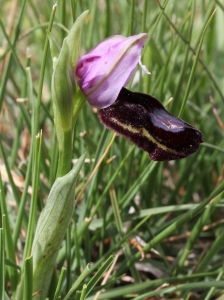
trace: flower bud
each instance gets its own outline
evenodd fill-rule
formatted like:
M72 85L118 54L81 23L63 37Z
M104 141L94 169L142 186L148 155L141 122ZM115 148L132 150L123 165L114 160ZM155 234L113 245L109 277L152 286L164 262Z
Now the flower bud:
M80 88L91 105L100 108L106 108L115 102L121 89L129 82L136 69L137 64L140 60L141 52L144 43L148 37L146 33L142 33L137 35L129 37L128 38L120 35L113 36L104 40L94 48L78 60L75 71L75 77Z

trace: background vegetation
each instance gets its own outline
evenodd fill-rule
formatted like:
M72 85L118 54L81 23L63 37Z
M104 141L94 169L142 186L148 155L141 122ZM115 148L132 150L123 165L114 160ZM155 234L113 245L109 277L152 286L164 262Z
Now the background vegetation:
M57 299L57 295L65 296L73 285L74 292L70 299L211 299L223 298L224 248L223 199L224 179L223 157L224 63L224 2L220 0L164 1L147 0L117 1L104 0L68 1L59 0L55 13L52 33L60 45L76 18L85 10L90 10L82 35L81 54L86 52L106 37L114 34L131 35L143 32L149 33L149 38L143 51L142 61L153 74L133 81L131 89L151 94L161 100L170 112L181 117L202 131L205 141L194 155L179 161L163 162L151 162L147 154L120 137L113 138L113 133L105 129L100 123L95 110L87 103L80 114L75 129L73 163L87 150L87 158L78 179L76 191L76 205L71 224L57 259L57 269L52 280L49 299ZM43 207L56 176L58 151L54 128L51 95L52 60L48 50L45 61L46 33L54 1L1 0L0 21L0 75L0 135L1 207L3 227L1 231L0 291L6 300L10 298L19 281L19 272L27 241L28 220L32 201L37 201L36 212L32 218L34 226ZM82 284L88 284L95 273L111 255L116 255L110 273L105 274L85 298ZM30 163L29 156L32 143L32 132L36 117L38 124L38 132L42 133L42 143L37 138L37 149L41 148L40 157L36 156L36 164ZM37 98L41 99L40 111L37 104ZM60 290L59 294L55 294L56 285ZM44 69L43 89L41 84ZM90 269L85 268L91 262Z

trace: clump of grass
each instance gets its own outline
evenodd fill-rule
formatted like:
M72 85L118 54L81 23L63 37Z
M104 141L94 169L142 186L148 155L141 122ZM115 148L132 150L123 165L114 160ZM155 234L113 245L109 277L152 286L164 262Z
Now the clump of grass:
M150 161L148 154L138 149L127 141L102 127L94 110L86 104L79 115L74 132L73 163L86 151L86 160L78 177L75 193L75 209L65 238L59 252L49 292L49 299L107 299L151 299L155 296L161 299L181 298L186 299L215 299L223 294L223 188L223 123L224 95L223 86L224 76L222 68L224 55L222 29L224 8L220 1L125 1L59 1L57 8L51 0L39 5L32 1L17 1L3 3L0 15L1 57L0 120L0 199L1 203L0 258L0 294L2 299L16 299L21 278L21 270L25 270L24 299L30 299L33 292L32 258L26 256L30 251L37 222L56 177L58 154L51 97L52 62L48 48L47 28L60 44L76 19L84 10L89 10L89 15L83 28L81 53L86 52L106 37L115 34L130 35L148 31L149 38L143 52L142 61L153 74L139 80L133 90L151 94L161 100L169 111L190 123L203 132L205 141L196 153L183 160L160 163ZM32 230L28 229L31 222Z

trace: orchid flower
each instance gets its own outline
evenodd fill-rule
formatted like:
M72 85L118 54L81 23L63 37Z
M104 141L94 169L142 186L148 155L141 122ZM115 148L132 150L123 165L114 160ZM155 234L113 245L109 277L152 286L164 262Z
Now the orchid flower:
M101 109L98 114L100 121L108 128L113 130L118 134L128 139L140 148L148 152L151 160L161 161L177 159L183 158L195 152L203 141L203 134L197 129L191 125L167 112L162 104L155 98L149 95L138 93L133 93L124 88L134 74L138 62L144 72L149 73L145 66L141 64L140 56L142 48L147 38L147 34L142 33L128 38L121 36L113 36L103 41L90 51L78 60L75 70L75 78L82 92L90 104Z
M100 108L106 108L115 102L122 88L127 85L134 73L138 64L142 67L143 71L149 73L145 67L140 63L140 59L142 48L148 36L146 33L142 33L129 37L125 37L120 35L116 35L108 38L103 41L79 59L76 65L75 72L75 78L83 94L91 105Z

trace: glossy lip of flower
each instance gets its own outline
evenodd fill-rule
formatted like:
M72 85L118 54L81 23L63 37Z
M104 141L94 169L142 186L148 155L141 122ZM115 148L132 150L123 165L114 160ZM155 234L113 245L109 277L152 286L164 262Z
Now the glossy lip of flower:
M141 65L140 61L141 51L144 44L148 36L145 32L137 35L129 37L126 37L119 35L108 38L103 41L78 60L75 71L75 76L78 84L83 93L91 105L100 108L105 108L111 105L116 100L121 88L125 86L129 82L135 71L138 63L142 66L143 71L146 72L146 67Z

